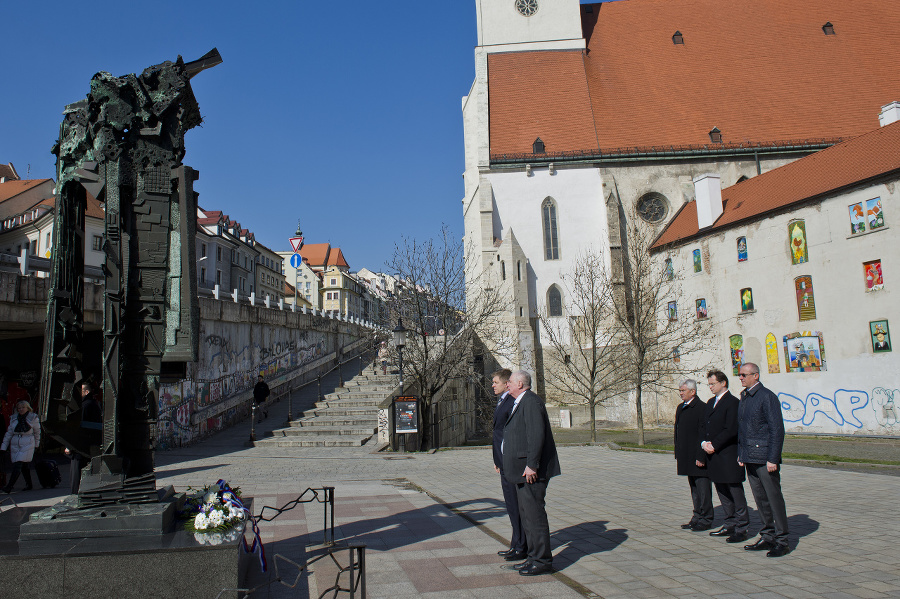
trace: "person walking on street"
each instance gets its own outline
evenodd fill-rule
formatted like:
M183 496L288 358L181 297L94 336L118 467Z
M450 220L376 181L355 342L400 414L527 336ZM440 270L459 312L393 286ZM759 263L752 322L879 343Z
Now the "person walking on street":
M266 401L270 394L270 390L268 386L265 382L262 374L258 374L258 380L253 391L254 398L259 412L259 418L258 422L262 422L263 417L268 417L268 411Z
M745 471L738 463L738 399L728 391L728 378L722 371L716 370L708 372L708 385L714 397L708 401L705 416L703 441L701 447L708 456L707 468L725 514L725 521L720 529L710 532L710 536L725 537L728 543L737 543L748 539L749 513L743 486Z
M386 374L387 365L390 357L390 351L385 341L381 341L381 346L378 352L378 358L381 364L383 374Z
M788 540L789 530L786 508L781 489L780 472L781 456L785 434L782 412L777 396L759 382L759 367L753 363L745 363L740 368L740 375L743 388L739 410L739 440L738 459L741 466L746 467L747 477L763 526L760 532L760 539L754 544L745 546L745 550L758 551L767 550L767 557L781 557L791 551Z
M674 443L677 474L688 478L693 506L693 513L689 522L681 525L681 529L700 530L710 530L713 518L712 489L707 466L707 454L701 446L703 425L706 412L706 404L697 395L697 382L689 378L680 385L679 392L682 401L676 409L674 429Z
M508 382L512 374L509 369L501 369L492 374L492 388L498 398L493 419L493 455L495 471L500 474L500 480L507 512L512 529L512 533L509 550L500 551L497 553L507 561L519 561L527 558L527 553L517 497L516 485L512 483L504 476L502 451L504 428L511 412L515 400L508 391Z
M546 492L550 478L561 473L557 452L543 399L531 391L531 375L521 370L512 374L509 381L509 390L514 402L503 432L502 452L503 456L503 471L508 481L516 486L520 514L524 530L528 556L526 561L513 567L523 576L532 576L553 572L549 526L545 505Z
M30 467L36 449L40 442L41 428L39 417L33 411L29 403L23 400L16 403L17 414L12 417L0 447L0 451L9 450L13 468L11 476L6 486L1 491L10 494L21 472L26 484L24 491L33 489Z

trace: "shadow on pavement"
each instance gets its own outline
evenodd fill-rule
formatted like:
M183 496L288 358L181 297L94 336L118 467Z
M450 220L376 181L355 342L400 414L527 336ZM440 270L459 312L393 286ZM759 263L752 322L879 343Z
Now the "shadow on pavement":
M167 470L161 470L157 471L158 479L159 481L163 481L169 477L201 471L214 469L225 468L230 464L213 464L215 465L200 466Z
M611 551L623 543L628 539L627 529L607 529L608 521L599 520L579 524L555 531L551 531L551 541L556 547L554 551L554 561L568 564L577 562L583 556Z
M796 540L795 546L799 542L799 539L816 531L819 527L819 522L810 518L807 514L796 514L788 517L788 524L791 538Z
M507 515L506 505L503 501L492 498L481 498L471 500L446 503L446 507L464 513L465 517L473 521L478 525L490 519ZM476 508L466 507L479 504L489 504L489 507Z

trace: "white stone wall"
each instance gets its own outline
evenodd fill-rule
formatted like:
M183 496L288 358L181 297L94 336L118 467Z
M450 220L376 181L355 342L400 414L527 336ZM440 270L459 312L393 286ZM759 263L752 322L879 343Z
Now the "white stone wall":
M780 395L787 430L829 433L900 434L900 350L874 354L868 322L885 319L900 332L900 310L893 295L900 281L900 260L896 249L900 240L900 191L895 180L833 196L811 205L713 235L682 246L669 254L656 255L659 260L671 254L676 272L683 276L682 285L687 297L677 308L694 314L696 298L705 298L716 331L715 350L722 370L732 376L729 336L743 335L744 360L759 364L762 383ZM806 331L823 333L826 370L819 372L787 372L783 338L787 334ZM886 227L851 236L848 206L881 196ZM789 251L788 222L802 218L806 225L809 262L793 266ZM795 277L811 275L817 318L800 322L795 291ZM884 289L866 292L863 262L881 259ZM768 373L765 345L769 332L776 337L780 372ZM755 312L741 313L740 290L752 287ZM748 261L738 263L736 245L738 236L747 237ZM703 272L693 273L692 252L699 247L704 257ZM740 391L739 379L732 377L731 390ZM702 382L704 373L696 373Z
M581 23L579 0L539 0L538 9L532 16L525 17L516 10L515 0L476 0L478 44L482 46L517 44L530 44L529 49L536 49L584 47ZM581 40L581 46L574 45L571 41L567 46L551 43L570 40Z

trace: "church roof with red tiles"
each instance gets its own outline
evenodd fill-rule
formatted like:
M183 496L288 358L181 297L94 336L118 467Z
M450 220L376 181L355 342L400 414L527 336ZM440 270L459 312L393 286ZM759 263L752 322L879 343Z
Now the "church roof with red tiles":
M880 107L900 98L900 82L893 57L900 46L900 3L877 0L755 0L751 2L712 0L622 0L580 6L587 51L518 52L490 54L488 64L491 156L531 154L534 140L541 137L549 157L566 152L593 153L683 146L695 148L716 147L708 135L715 127L722 133L722 144L767 144L793 141L812 142L857 136L875 127ZM825 24L833 25L833 36L825 33ZM677 30L684 43L672 43Z
M652 252L680 244L711 233L771 215L809 201L813 201L889 174L900 175L900 121L836 145L722 190L723 213L709 229L699 230L695 200L685 204L663 231L651 247Z

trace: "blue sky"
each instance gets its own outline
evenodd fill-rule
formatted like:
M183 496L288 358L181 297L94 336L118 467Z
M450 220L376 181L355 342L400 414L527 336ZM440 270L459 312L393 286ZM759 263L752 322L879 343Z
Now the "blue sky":
M255 233L258 240L276 250L285 250L300 218L307 243L328 242L343 249L352 269L381 269L402 234L424 238L436 234L443 222L462 237L463 139L460 102L474 79L473 51L476 41L474 0L443 2L396 0L389 2L278 1L253 3L184 1L64 3L54 0L37 3L4 3L5 30L0 42L4 68L0 106L0 163L13 162L22 178L55 178L55 162L49 150L58 136L63 106L86 97L92 75L101 70L120 76L180 56L192 61L217 46L225 63L198 75L192 83L205 123L188 133L185 163L201 171L196 187L203 208L223 210Z

